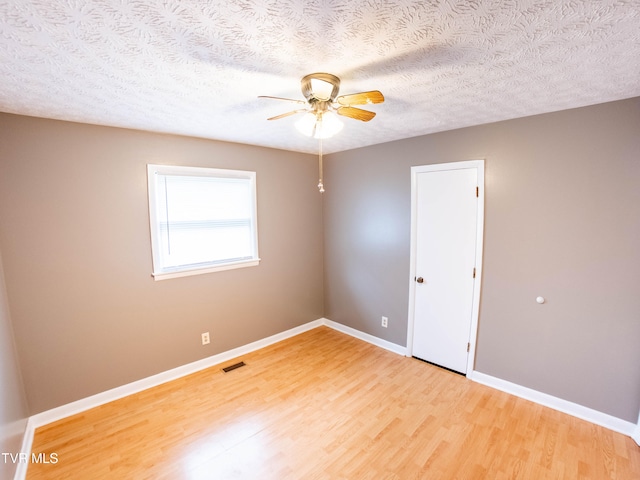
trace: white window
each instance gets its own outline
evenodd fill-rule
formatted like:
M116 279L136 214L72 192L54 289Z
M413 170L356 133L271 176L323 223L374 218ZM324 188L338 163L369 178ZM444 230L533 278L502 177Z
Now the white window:
M148 165L148 187L151 237L153 260L153 275L156 280L257 265L259 261L258 252L256 209L256 172L178 166Z

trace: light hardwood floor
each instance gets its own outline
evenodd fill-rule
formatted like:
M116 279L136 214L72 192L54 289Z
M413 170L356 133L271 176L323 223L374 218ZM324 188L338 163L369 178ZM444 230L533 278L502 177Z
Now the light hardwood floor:
M323 326L240 358L248 365L228 373L214 367L36 429L33 453L58 453L58 464L30 464L27 479L164 479L187 480L218 479L341 479L355 480L430 479L640 479L640 448L629 437L481 385L453 373L410 358L402 357Z

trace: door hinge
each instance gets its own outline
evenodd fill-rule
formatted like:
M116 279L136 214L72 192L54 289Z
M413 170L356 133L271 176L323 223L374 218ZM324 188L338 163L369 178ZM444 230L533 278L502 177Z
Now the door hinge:
M480 187L476 186L476 197L479 197L479 188Z
M476 269L474 266L473 271L473 277L475 280L476 276Z
M470 350L470 343L468 343L467 346L467 352L471 351Z

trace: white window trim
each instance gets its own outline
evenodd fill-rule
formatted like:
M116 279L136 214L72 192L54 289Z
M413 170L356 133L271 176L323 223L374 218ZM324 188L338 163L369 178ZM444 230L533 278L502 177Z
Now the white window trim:
M259 265L260 260L258 252L256 176L255 172L249 171L233 170L198 167L191 167L147 164L149 216L153 268L152 275L155 281L187 276L196 275ZM204 265L195 265L175 267L162 269L159 250L161 243L159 230L155 219L157 218L155 200L156 196L155 173L160 173L164 175L183 175L249 179L251 183L251 190L253 194L252 203L252 221L253 241L255 246L254 253L254 258L237 261L233 261Z
M246 267L256 266L259 265L260 260L259 258L255 260L249 260L238 262L229 262L213 267L207 267L197 268L191 267L172 272L167 271L165 272L153 272L152 275L156 281L187 276L210 273L215 272Z

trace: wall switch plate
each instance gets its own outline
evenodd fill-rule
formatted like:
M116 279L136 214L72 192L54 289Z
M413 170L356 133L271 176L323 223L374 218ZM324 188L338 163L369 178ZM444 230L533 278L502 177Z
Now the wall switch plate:
M202 345L206 345L210 343L210 336L209 332L201 333Z
M388 318L384 316L382 316L382 318L381 323L382 327L387 328L388 326Z

